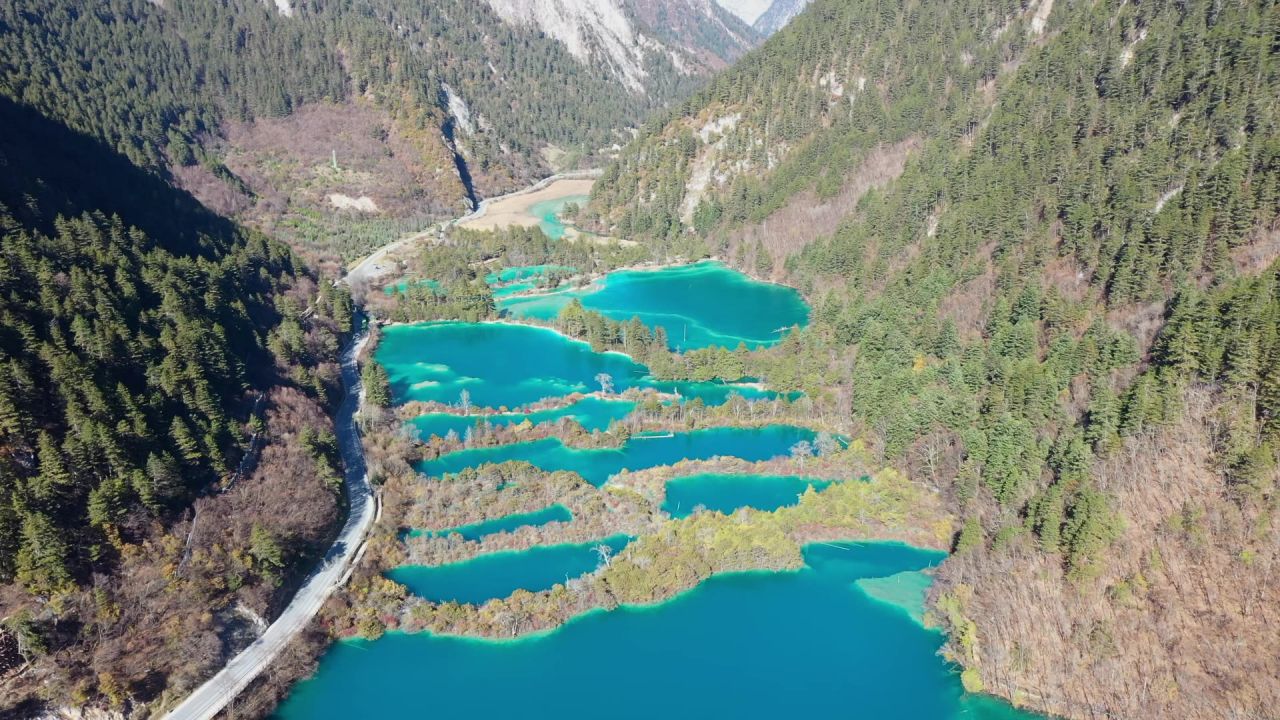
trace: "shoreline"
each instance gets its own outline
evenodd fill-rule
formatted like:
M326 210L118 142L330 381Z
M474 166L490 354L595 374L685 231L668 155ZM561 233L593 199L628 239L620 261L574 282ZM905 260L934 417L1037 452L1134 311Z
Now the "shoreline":
M815 569L802 561L801 567L762 568L714 571L693 585L678 591L673 595L648 602L620 603L612 607L596 606L570 617L559 625L509 637L494 637L421 630L389 630L384 634L414 638L434 638L497 646L506 646L541 640L560 632L592 616L620 611L638 613L657 612L669 605L683 600L718 578L789 575ZM811 546L839 544L903 545L916 550L942 553L944 560L951 555L947 551L895 539L867 538L847 538L828 540L814 540L799 544L802 553ZM907 614L918 627L926 631L942 633L942 629L920 622L902 605L875 596L860 587L859 589L869 601L881 604ZM906 573L928 573L932 585L935 566L925 570L903 571L888 576L858 579L888 579ZM341 643L368 643L377 641L362 637L338 638Z
M340 281L350 284L361 281L373 281L386 274L386 269L378 264L390 254L400 250L413 243L429 239L433 235L439 237L446 229L484 217L489 205L494 202L538 191L559 180L594 179L603 175L603 169L593 168L585 170L558 173L541 179L532 185L503 195L483 199L469 212L462 216L436 222L426 229L400 237L347 264L344 268L345 272ZM363 267L368 264L372 264L369 269Z
M534 288L504 296L499 300L495 300L495 306L505 301L533 299L554 296L558 294L595 289L596 293L605 287L608 276L619 273L648 273L687 268L691 269L703 265L714 265L731 272L737 273L753 282L774 286L795 292L800 298L806 309L805 322L797 325L801 330L810 326L813 314L813 306L809 299L799 288L782 282L759 278L749 272L737 268L717 256L712 256L698 260L650 261L603 271L595 271L572 276L563 284L555 288ZM751 339L759 347L771 347L779 343L781 339L769 341ZM586 279L585 284L573 284L574 277Z
M646 602L620 603L612 607L594 606L570 617L559 625L509 637L497 637L433 631L428 629L418 630L387 630L384 635L392 635L410 638L434 638L497 646L506 646L541 640L560 632L594 615L612 613L616 611L641 612L656 612L668 605L682 600L714 579L738 576L795 574L811 568L806 565L796 568L765 568L717 571L699 580L696 584L678 591L675 595ZM343 643L371 643L377 640L361 637L349 637L336 640ZM852 543L901 543L897 540L857 539L842 541ZM826 541L814 541L803 546L814 544L825 544ZM902 543L924 550L929 548ZM496 551L501 552L521 552L517 551Z
M598 179L604 172L602 168L593 168L584 170L563 172L546 177L524 188L501 195L482 199L470 213L443 223L447 225L458 225L479 219L485 215L489 206L494 203L507 199L511 199L540 191L557 181L566 180Z
M476 209L467 215L451 222L452 226L470 230L496 230L516 225L530 227L538 224L542 220L528 213L530 208L539 202L552 201L565 197L589 195L592 186L603 171L589 171L579 174L554 176L517 191L481 201ZM572 192L566 192L562 195L555 193L544 193L554 185L561 182L573 184ZM510 215L512 222L502 223L505 215ZM546 198L538 198L538 194L547 194ZM516 202L528 198L527 204ZM509 208L500 207L508 204L513 206ZM585 187L577 186L586 183Z
M372 634L348 619L340 636L376 637L387 631L461 637L476 640L519 639L555 631L596 609L611 610L621 606L656 606L678 597L717 575L740 572L772 572L803 567L803 549L810 545L837 542L897 542L923 550L942 552L953 521L926 490L912 483L903 483L896 472L886 467L863 482L840 482L801 495L796 504L769 510L741 508L730 514L710 511L679 518L665 517L654 526L639 531L630 545L606 564L570 583L557 583L549 589L531 593L518 591L479 603L438 603L403 591L372 600L371 611L389 620ZM495 619L514 603L525 608L540 608L535 622L516 629L497 624ZM753 550L726 548L700 540L708 533L718 534L733 528L739 529ZM643 509L650 502L624 490L623 496ZM385 583L385 576L375 569L369 579ZM687 576L671 583L673 573ZM596 491L610 493L607 483ZM689 566L687 552L697 559Z

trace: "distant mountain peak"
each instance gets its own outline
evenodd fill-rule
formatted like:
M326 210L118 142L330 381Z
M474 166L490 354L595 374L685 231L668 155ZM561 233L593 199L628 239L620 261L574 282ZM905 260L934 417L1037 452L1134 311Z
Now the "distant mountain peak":
M774 0L767 10L758 17L753 23L753 28L763 36L767 37L780 30L805 8L811 0Z
M727 65L756 44L759 38L750 27L717 10L712 0L486 0L494 12L510 24L535 27L564 45L573 56L584 63L604 62L630 90L644 92L649 75L649 58L654 55L666 58L679 73L687 75L703 74Z
M762 15L768 11L773 3L773 0L715 0L720 6L733 14L749 25L753 25Z

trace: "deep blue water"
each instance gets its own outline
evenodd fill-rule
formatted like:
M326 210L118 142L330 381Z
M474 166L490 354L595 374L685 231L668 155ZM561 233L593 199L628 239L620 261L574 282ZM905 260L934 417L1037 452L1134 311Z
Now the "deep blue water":
M992 699L964 695L955 672L937 655L942 635L919 626L905 612L865 594L854 581L934 566L944 555L895 544L843 544L806 547L806 568L798 572L734 574L716 577L674 600L651 608L627 608L589 613L548 634L505 642L428 635L390 634L374 642L344 641L331 646L314 678L299 685L277 714L287 720L347 720L354 718L670 719L717 718L753 719L1014 720L1030 717Z
M585 343L569 339L549 329L502 323L441 322L386 327L374 357L388 371L394 402L417 400L458 404L465 389L473 406L517 408L542 399L601 389L597 377L602 373L609 375L617 392L633 387L650 387L715 404L724 402L733 391L749 399L774 396L751 385L727 385L723 383L657 382L648 377L648 368L620 353L596 353Z

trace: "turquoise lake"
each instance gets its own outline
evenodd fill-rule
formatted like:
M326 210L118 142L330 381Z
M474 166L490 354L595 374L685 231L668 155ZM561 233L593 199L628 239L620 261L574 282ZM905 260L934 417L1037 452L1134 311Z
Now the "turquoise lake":
M523 639L500 641L392 633L376 641L342 641L325 654L315 677L299 684L276 714L284 720L346 720L363 717L404 718L617 718L621 720L663 718L830 718L904 720L1022 720L1034 717L987 697L964 695L955 670L937 655L943 636L920 626L901 608L869 596L856 581L923 569L941 561L944 554L887 542L809 545L805 550L806 567L798 572L761 572L717 576L671 601L656 606L591 612L552 632Z
M572 512L563 505L555 504L539 510L526 513L518 513L448 529L427 531L415 529L409 532L409 536L441 536L456 534L466 541L475 541L487 536L504 532L510 532L522 527L531 526L537 527L553 522L570 522L573 518Z
M500 299L507 296L537 289L539 278L553 271L573 272L574 268L568 266L548 264L505 268L500 271L489 273L484 280L492 287L494 299Z
M488 274L485 279L486 283L496 286L537 277L554 270L571 271L575 269L568 266L549 264L509 267Z
M703 506L708 510L731 514L739 508L747 507L768 511L796 504L800 495L810 487L820 490L832 484L828 481L793 476L710 474L697 474L672 479L666 483L666 495L662 510L677 518L689 516L697 506Z
M534 592L549 589L555 585L594 571L602 562L595 548L603 543L615 553L624 548L631 541L628 536L618 535L588 543L539 546L524 550L489 553L465 561L435 566L404 566L395 568L385 573L387 577L408 587L413 594L435 602L450 602L481 604L489 600L507 597L519 588Z
M598 487L625 468L633 471L676 463L683 459L707 459L718 456L733 456L749 461L765 460L788 454L791 447L801 440L812 441L816 435L810 429L781 425L759 428L718 427L661 436L646 434L634 436L619 448L576 449L567 447L557 438L456 451L415 465L415 469L430 477L439 477L483 464L522 460L546 471L566 470L576 472Z
M405 294L411 286L416 287L428 287L438 291L441 289L440 284L435 279L422 279L413 281L405 280L384 287L384 294L390 296L398 293Z
M561 216L564 207L571 202L583 208L589 199L589 195L571 195L543 201L531 205L528 210L529 214L539 219L539 226L548 237L554 240L562 239L566 232L567 226Z
M466 431L486 422L495 426L512 425L527 421L534 425L557 422L562 418L571 418L588 431L606 430L613 421L626 417L637 406L634 402L622 400L608 400L596 397L587 397L575 403L560 408L539 410L526 413L508 413L466 416L449 413L428 413L414 418L406 423L420 438L427 439L433 436L445 437L452 430L460 438L465 437Z
M617 271L584 288L570 288L540 295L505 297L498 300L498 308L516 317L551 320L576 297L585 306L618 321L637 317L650 328L664 327L671 349L687 350L713 346L735 348L742 342L750 348L775 344L792 326L805 326L808 321L808 307L798 292L789 287L757 281L718 262L705 261L688 265L650 270Z
M495 298L531 290L538 288L538 278L552 271L561 271L572 272L574 268L560 265L545 264L505 268L499 271L490 273L485 277L485 281L492 289ZM442 290L440 283L434 279L420 279L416 280L404 280L384 286L384 295L406 294L410 287L429 287L437 292Z
M314 677L298 684L276 715L286 720L422 717L503 718L868 718L1018 720L1033 718L993 699L964 694L956 670L937 655L943 635L922 625L923 605L932 577L927 571L946 554L893 543L822 543L804 548L805 568L792 572L759 572L718 575L665 604L592 611L547 634L503 641L392 632L377 641L338 641L325 654ZM603 429L635 408L629 401L591 396L563 408L525 412L520 409L538 400L597 390L599 373L609 374L615 390L652 388L716 404L737 393L749 399L775 396L750 384L655 382L645 367L618 353L600 353L547 329L499 323L446 323L388 326L374 356L388 371L395 403L418 400L459 404L465 390L471 406L511 409L485 418L432 412L407 423L418 435L464 434L477 423L545 423L571 417L590 430ZM548 318L574 297L618 320L638 315L647 325L666 328L673 348L776 343L781 329L807 322L808 309L794 291L753 281L713 262L667 270L613 273L595 286L528 297L513 294L533 288L543 268L510 268L490 278L505 309ZM623 469L638 470L689 460L732 455L752 462L787 454L795 443L816 436L808 429L776 425L759 428L708 428L690 432L637 434L619 448L571 449L556 438L455 452L417 465L416 470L434 478L488 462L525 460L545 470L572 470L598 486ZM491 553L448 565L394 567L385 574L428 600L480 603L523 589L537 592L598 569L597 541ZM794 503L801 491L827 483L797 476L733 476L707 474L671 480L664 509L679 517L699 505L727 513L746 506L769 510ZM567 507L555 505L450 529L420 529L417 533L456 533L467 539L573 519ZM616 551L631 539L620 535L604 539Z
M616 392L635 387L674 392L712 404L724 403L732 392L752 400L775 396L754 386L707 382L660 382L650 379L647 367L619 353L597 353L588 344L565 337L549 329L504 323L441 322L386 327L374 357L388 371L394 402L401 403L411 400L459 403L463 389L469 393L472 406L516 408L546 398L600 390L596 376L603 372L611 376Z

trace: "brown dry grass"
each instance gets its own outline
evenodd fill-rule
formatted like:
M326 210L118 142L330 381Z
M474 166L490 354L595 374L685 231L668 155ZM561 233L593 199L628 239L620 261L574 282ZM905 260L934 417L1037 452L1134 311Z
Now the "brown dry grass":
M1237 272L1251 275L1256 274L1269 267L1280 257L1280 221L1271 227L1261 230L1256 234L1252 241L1233 250L1232 255L1233 264Z
M880 146L872 150L857 168L846 179L839 194L829 199L821 199L811 191L800 193L783 207L761 222L733 230L726 239L729 257L738 257L738 248L745 248L748 267L758 267L753 250L761 243L772 260L773 270L769 279L783 280L785 259L796 254L818 238L832 234L855 209L858 202L868 190L885 186L901 175L909 155L921 146L920 139L912 138L893 144Z
M966 584L975 590L968 614L978 627L981 674L989 690L1066 716L1130 718L1269 718L1280 705L1280 535L1271 519L1274 500L1244 506L1227 498L1223 478L1213 463L1216 406L1205 390L1189 392L1186 417L1178 424L1132 439L1095 468L1094 477L1115 499L1115 511L1127 519L1119 539L1106 555L1099 578L1079 584L1067 582L1060 561L1027 548L954 556L940 572L939 591Z
M306 105L284 118L262 118L248 123L232 122L226 126L226 165L247 183L258 197L256 210L263 213L294 206L331 211L328 194L337 193L355 198L371 197L383 213L399 216L422 211L446 213L459 209L465 192L441 140L406 131L385 112L363 101L341 104L321 103ZM335 150L340 171L334 172L330 164Z
M578 195L589 195L595 179L583 178L558 179L535 191L510 195L495 199L486 206L483 215L458 225L462 228L476 230L495 230L513 226L524 227L531 227L538 224L541 219L530 214L529 210L532 205L545 201Z

